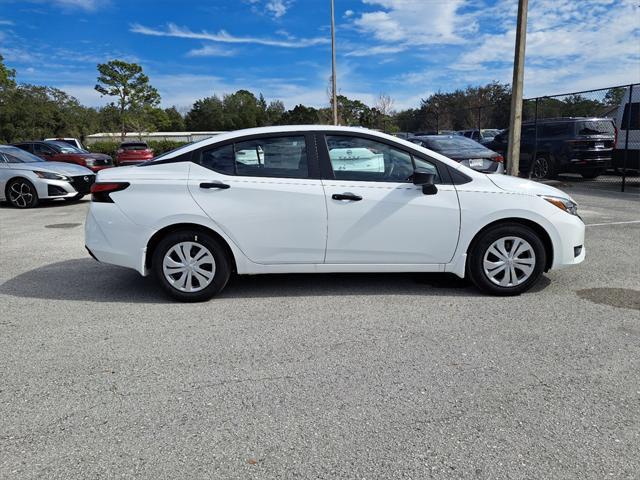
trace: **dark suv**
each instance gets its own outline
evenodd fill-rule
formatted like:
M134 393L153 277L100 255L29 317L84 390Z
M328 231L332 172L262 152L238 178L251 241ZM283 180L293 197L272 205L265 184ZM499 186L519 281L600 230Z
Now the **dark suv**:
M536 178L552 178L561 173L579 173L585 178L594 179L610 166L615 139L615 128L612 120L604 118L572 117L568 118L542 119L537 121L537 142L536 138L536 125L532 122L523 122L521 133L520 173ZM502 154L507 158L508 129L494 138L487 147Z

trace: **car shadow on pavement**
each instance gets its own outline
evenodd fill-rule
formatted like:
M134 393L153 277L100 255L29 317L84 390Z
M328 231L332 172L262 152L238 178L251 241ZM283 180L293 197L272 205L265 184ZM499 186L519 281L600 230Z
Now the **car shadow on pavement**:
M243 276L234 276L218 298L247 298L343 295L412 295L435 296L482 296L480 292L467 281L451 274L433 273L377 273L350 273L346 274L290 274ZM101 264L91 258L69 260L46 265L15 276L0 285L0 293L17 297L60 300L132 303L172 303L152 277L142 277L136 272L130 269ZM544 288L544 278L534 289Z

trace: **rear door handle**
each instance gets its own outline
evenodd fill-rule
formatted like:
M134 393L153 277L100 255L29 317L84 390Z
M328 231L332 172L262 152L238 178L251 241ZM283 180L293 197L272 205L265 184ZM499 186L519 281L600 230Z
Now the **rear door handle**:
M230 185L222 183L223 182L204 182L199 184L200 188L206 189L210 189L214 188L219 189L229 189Z
M332 195L332 199L337 200L343 200L358 201L362 200L362 196L356 195L349 192L345 192L347 193L339 194L334 194Z

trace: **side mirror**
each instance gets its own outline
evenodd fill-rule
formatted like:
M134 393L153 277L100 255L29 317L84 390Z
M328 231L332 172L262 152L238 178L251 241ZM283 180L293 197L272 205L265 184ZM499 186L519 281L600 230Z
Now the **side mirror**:
M422 186L422 190L425 195L432 195L436 194L438 190L434 182L435 178L435 174L423 169L416 169L413 174L413 183L416 185Z

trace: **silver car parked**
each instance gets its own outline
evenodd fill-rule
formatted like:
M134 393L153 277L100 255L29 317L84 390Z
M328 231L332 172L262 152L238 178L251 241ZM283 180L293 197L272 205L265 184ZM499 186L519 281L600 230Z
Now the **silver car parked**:
M95 174L89 169L79 165L68 163L46 161L17 147L0 145L0 201L7 201L15 208L28 208L35 207L40 200L61 198L67 201L77 201L90 191L91 186L95 180Z

